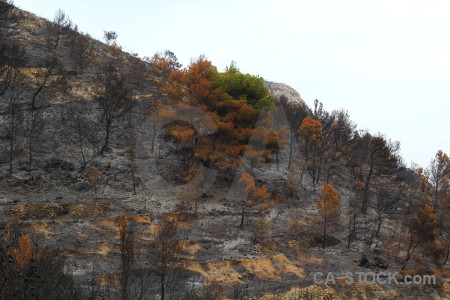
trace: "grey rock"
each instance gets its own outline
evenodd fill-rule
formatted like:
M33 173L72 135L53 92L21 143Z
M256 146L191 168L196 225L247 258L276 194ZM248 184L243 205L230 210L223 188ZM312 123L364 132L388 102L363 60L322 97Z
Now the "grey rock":
M287 102L294 103L304 107L306 109L308 109L308 106L297 91L291 87L283 83L279 83L267 81L264 81L264 84L269 91L270 91L271 95L275 97L276 101L279 102L282 100L282 96L283 94L286 98Z

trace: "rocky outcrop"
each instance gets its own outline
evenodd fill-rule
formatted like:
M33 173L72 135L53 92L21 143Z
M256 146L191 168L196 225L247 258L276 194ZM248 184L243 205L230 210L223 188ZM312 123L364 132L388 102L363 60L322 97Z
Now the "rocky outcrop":
M290 104L297 104L304 107L304 108L308 108L307 104L304 101L296 90L289 86L285 84L281 83L277 83L268 81L264 81L264 85L268 88L270 92L275 98L277 103L279 103L283 101L287 101ZM283 94L285 98L285 99L282 98Z

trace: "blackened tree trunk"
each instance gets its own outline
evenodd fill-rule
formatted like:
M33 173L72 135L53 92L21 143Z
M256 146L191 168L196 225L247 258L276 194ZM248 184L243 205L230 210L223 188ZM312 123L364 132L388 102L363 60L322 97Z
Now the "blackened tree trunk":
M112 121L112 120L107 117L106 119L105 126L105 133L106 131L104 143L101 149L100 154L102 155L109 150L109 146L110 130L111 125Z

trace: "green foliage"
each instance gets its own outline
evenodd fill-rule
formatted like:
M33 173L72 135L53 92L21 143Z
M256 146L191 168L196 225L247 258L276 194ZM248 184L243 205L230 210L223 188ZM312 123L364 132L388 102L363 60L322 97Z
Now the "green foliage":
M265 106L274 106L274 97L270 94L268 90L264 85L263 78L248 74L241 73L238 69L231 67L225 72L215 76L215 84L220 87L234 100L246 100L254 109L260 110Z

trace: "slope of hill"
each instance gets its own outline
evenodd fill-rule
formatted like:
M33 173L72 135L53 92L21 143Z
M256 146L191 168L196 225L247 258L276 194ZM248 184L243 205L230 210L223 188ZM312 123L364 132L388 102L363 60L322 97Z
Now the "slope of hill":
M450 160L440 153L441 177L430 182L424 171L405 169L396 153L396 144L365 132L359 132L344 111L327 113L320 103L312 112L296 91L284 84L268 82L233 69L221 73L208 61L201 59L182 69L171 51L144 59L122 52L113 33L102 43L76 31L66 18L59 18L59 25L12 7L1 0L0 45L0 133L0 228L2 232L0 249L0 298L12 297L6 286L39 291L53 300L47 290L66 289L84 299L160 299L253 299L273 299L267 293L284 295L287 299L353 299L358 297L392 299L409 296L429 298L446 295L449 247L445 215L448 186L444 178L450 170ZM340 280L328 285L315 285L315 274L372 273L396 273L399 282L408 275L434 275L440 278L436 285L381 285ZM279 125L266 105L275 105L283 107L285 117ZM49 279L42 284L22 278L34 278L33 271ZM68 277L64 282L55 280L58 276ZM23 274L17 277L2 274Z

